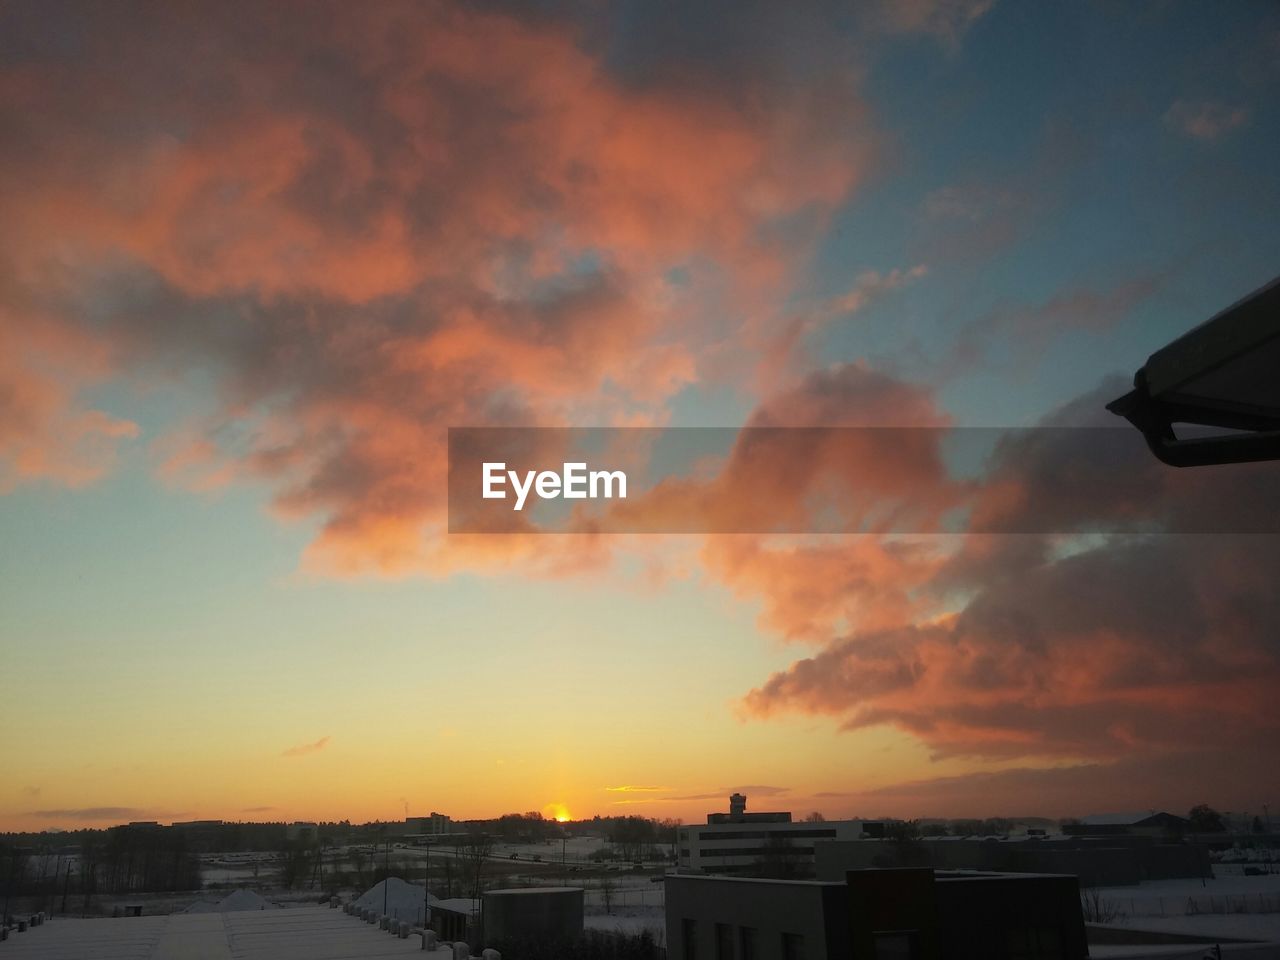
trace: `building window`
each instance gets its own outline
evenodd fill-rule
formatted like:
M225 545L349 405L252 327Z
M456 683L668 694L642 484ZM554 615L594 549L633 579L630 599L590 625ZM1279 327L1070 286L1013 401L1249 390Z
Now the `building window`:
M914 931L878 931L873 934L874 942L874 960L914 960L916 953L916 937Z
M685 917L682 921L682 946L683 960L697 960L696 938L696 921Z
M716 960L734 960L734 948L733 927L728 924L716 923L715 928Z
M757 931L755 927L739 927L739 960L757 960L758 956L757 943Z
M781 936L782 954L782 960L805 960L805 947L804 936L800 934L783 932Z

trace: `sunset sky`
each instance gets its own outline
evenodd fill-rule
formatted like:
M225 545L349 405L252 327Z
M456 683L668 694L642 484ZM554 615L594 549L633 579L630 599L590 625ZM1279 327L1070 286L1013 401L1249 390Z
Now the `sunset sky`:
M450 426L1028 425L1108 422L1103 410L1153 350L1280 273L1280 8L1273 1L1016 3L1011 1L386 3L5 3L0 16L0 830L104 825L135 819L395 819L436 810L464 819L524 810L700 819L740 789L754 808L869 816L1080 815L1107 810L1280 807L1280 536L1008 537L449 535L445 433ZM1163 488L1153 460L1148 489L1175 511L1262 495L1230 471L1204 477L1194 498ZM1052 495L1065 516L1089 515L1088 480Z

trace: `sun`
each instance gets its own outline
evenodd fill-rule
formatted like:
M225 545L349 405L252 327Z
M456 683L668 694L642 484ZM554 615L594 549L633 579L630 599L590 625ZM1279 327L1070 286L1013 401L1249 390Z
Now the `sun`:
M544 813L549 817L559 823L564 823L569 822L572 818L569 810L563 803L552 803L544 807Z

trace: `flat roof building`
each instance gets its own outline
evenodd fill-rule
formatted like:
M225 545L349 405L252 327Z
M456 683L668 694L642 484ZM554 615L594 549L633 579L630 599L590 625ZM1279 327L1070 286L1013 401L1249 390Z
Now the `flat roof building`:
M851 870L842 881L794 881L753 878L668 875L666 883L666 934L669 960L1084 960L1088 954L1077 879L1069 876L980 873L938 873L927 870Z
M708 813L706 824L681 827L678 832L678 867L681 872L726 874L747 874L785 879L813 876L816 842L833 840L855 840L865 837L884 837L883 821L854 820L793 822L791 812L746 812L746 796L735 793L730 799L730 812Z

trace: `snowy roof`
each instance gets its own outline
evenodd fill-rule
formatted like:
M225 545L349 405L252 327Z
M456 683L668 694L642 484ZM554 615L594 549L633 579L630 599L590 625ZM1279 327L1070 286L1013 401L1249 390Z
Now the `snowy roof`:
M342 911L321 906L214 914L178 914L121 918L83 919L59 916L53 921L9 939L0 950L6 960L46 960L53 957L109 957L115 960L181 960L198 956L207 960L311 960L320 956L328 960L390 960L397 957L437 960L451 960L453 954L447 948L424 954L419 936L402 940L373 925L362 923Z
M468 898L453 898L433 901L432 908L457 913L472 915L479 911L479 901Z
M423 886L408 882L398 877L391 877L377 883L354 901L356 906L372 908L380 913L385 909L386 913L396 919L419 923L423 920L425 891ZM434 895L429 900L434 905L439 900Z
M276 905L266 900L255 892L246 889L240 888L217 901L199 900L186 909L184 913L221 913L251 911L270 909L275 909Z

